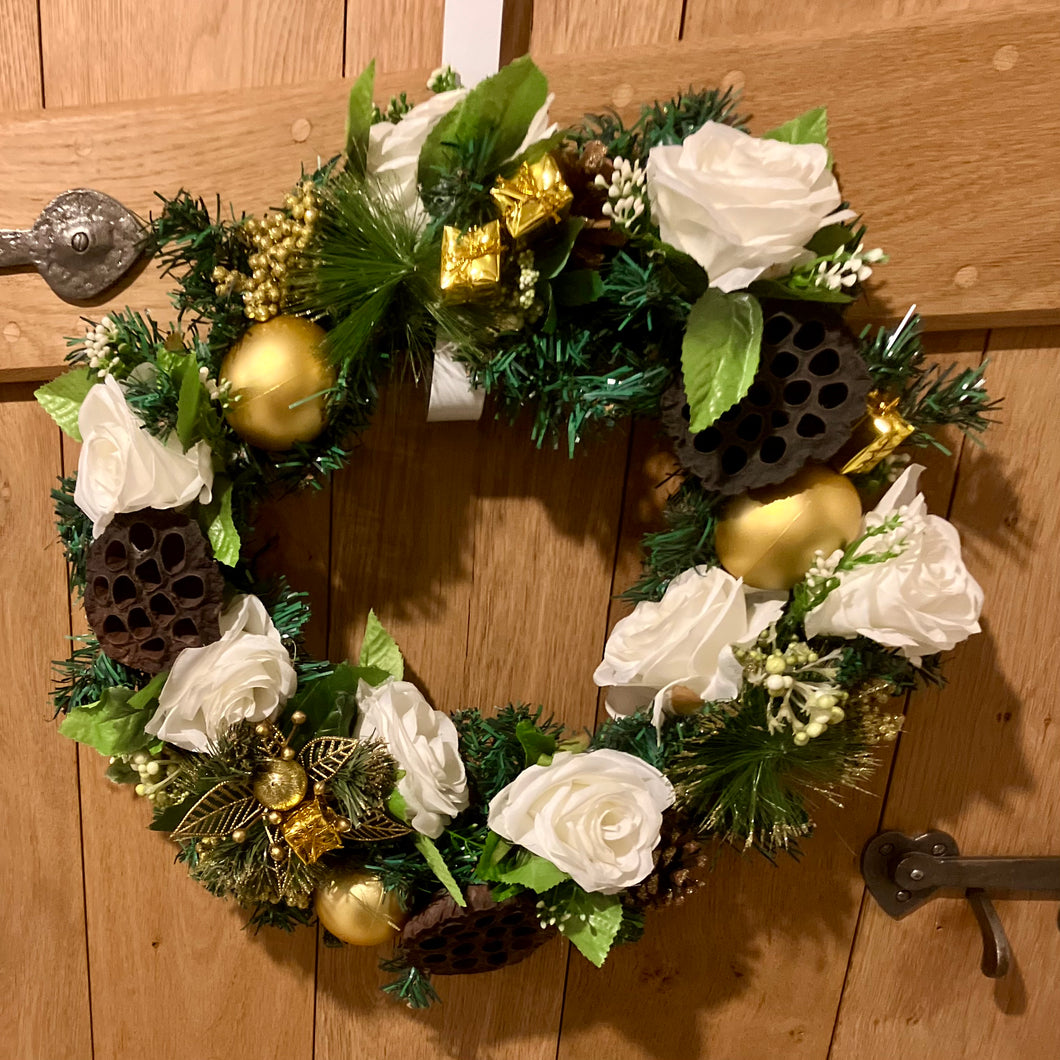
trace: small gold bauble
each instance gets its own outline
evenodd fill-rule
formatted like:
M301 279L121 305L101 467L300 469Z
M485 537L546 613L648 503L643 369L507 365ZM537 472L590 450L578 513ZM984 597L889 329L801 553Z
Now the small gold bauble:
M231 834L232 841L238 844L245 842L247 838L247 832L243 829L235 829Z
M400 929L405 917L396 893L384 890L380 877L355 869L339 869L331 872L314 892L314 909L321 923L332 935L352 945L373 946L390 940Z
M227 353L221 366L219 381L229 385L229 406L225 414L233 430L249 443L270 451L286 450L297 442L309 442L324 430L326 417L324 393L336 382L336 370L329 364L323 346L325 330L310 321L298 317L279 316L249 328L240 342Z
M272 844L269 849L270 856L275 860L279 861L283 859L285 855L285 850L280 844Z
M261 804L272 810L287 810L297 805L305 795L308 785L308 780L305 770L298 762L275 758L267 759L262 770L253 780L253 794Z
M810 465L782 484L756 490L733 499L723 510L716 529L715 546L721 566L750 586L765 589L788 589L800 581L813 564L815 551L821 550L827 555L849 543L859 533L862 514L860 500L855 488L847 478L822 466Z

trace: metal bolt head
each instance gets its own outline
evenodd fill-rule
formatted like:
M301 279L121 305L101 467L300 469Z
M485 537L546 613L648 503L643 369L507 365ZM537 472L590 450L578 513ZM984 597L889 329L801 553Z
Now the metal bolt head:
M910 870L909 875L910 879L917 881L922 880L924 876L923 870L918 868L914 868Z
M911 892L904 890L899 890L895 896L896 901L901 902L905 902L909 900L911 896Z
M890 843L886 843L881 845L879 849L879 854L886 856L890 855L894 850L894 845Z
M76 231L71 238L71 245L74 250L79 253L85 253L89 248L89 237L87 232L83 231Z
M946 848L944 844L940 843L935 843L931 849L931 853L935 856L943 856L946 852Z

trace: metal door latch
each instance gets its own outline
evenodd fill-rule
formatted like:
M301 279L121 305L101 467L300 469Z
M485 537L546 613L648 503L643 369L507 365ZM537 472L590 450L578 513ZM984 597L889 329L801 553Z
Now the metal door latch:
M962 857L952 836L942 831L931 831L912 837L896 831L887 831L874 836L864 848L861 861L862 875L871 894L887 914L896 919L901 919L922 906L940 889L957 889L969 901L982 933L983 943L982 972L988 977L1001 978L1008 972L1011 961L1010 945L994 906L987 894L989 890L1047 892L1060 892L1060 857Z
M65 301L85 301L95 297L117 282L135 263L145 246L145 234L140 222L132 212L110 196L86 188L63 192L46 206L32 227L25 230L0 230L0 268L33 266L57 295Z

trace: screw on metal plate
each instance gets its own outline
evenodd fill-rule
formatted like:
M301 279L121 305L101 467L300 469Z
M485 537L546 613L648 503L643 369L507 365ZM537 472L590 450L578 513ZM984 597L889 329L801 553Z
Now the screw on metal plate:
M126 274L139 257L146 241L143 226L133 213L110 196L90 189L77 189L62 193L46 206L32 227L26 230L0 230L0 268L33 266L61 299L76 302L92 299L113 285Z
M990 978L1002 978L1011 964L1011 951L1008 940L995 908L987 894L988 890L1060 892L1060 857L961 857L955 840L945 832L933 831L913 836L890 830L879 834L869 841L862 854L861 868L867 887L879 905L893 918L900 919L922 906L941 888L959 889L969 902L981 930L983 942L982 972Z

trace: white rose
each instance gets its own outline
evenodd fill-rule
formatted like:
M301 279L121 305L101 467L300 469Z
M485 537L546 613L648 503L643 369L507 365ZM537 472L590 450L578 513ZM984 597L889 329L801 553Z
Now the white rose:
M549 766L531 765L490 801L488 826L504 838L546 859L571 876L585 891L613 894L641 881L653 870L652 852L659 840L663 811L674 803L674 790L664 775L648 763L625 752L606 749L579 754L558 752Z
M661 601L638 603L631 614L617 623L605 646L603 660L593 675L596 684L611 687L605 703L613 715L627 715L651 702L657 727L670 709L674 691L686 696L690 692L705 702L734 699L739 693L743 670L733 657L732 646L752 641L781 614L786 595L747 589L741 581L719 567L697 566L672 579Z
M771 266L790 266L809 257L804 246L820 227L855 216L852 211L838 211L842 198L828 164L827 148L818 144L793 144L752 137L722 123L708 122L679 145L658 145L650 150L645 174L654 218L664 241L692 256L707 272L712 286L726 292L744 288Z
M162 509L182 507L197 499L205 503L211 499L213 476L210 450L205 442L198 442L185 453L174 432L164 444L148 432L139 418L126 401L123 389L113 377L108 375L103 382L90 389L80 408L78 422L83 444L79 460L74 499L80 509L93 520L93 535L98 536L109 524L116 513L134 511L147 507Z
M924 496L917 492L917 482L923 467L912 464L864 520L862 533L897 517L897 527L879 535L868 537L857 548L853 557L898 553L883 561L866 563L836 574L841 583L805 619L807 636L836 635L849 638L860 634L898 651L918 665L923 656L948 650L980 629L979 620L983 602L982 590L962 561L958 531L943 518L927 514ZM839 553L830 558L833 565Z
M458 103L467 95L467 89L456 89L435 95L425 102L414 107L396 123L378 122L370 127L367 157L367 174L375 179L382 190L421 227L426 225L428 217L421 204L418 191L418 168L420 152L427 137L436 124Z
M272 719L296 689L297 678L287 651L263 604L256 596L244 595L235 597L220 617L221 639L202 647L185 649L177 657L160 694L158 710L145 727L145 731L179 747L196 752L206 752L231 725L244 720L256 723Z
M391 678L375 688L362 681L358 690L359 715L354 734L361 739L382 738L404 775L396 786L410 814L409 822L415 830L431 838L438 838L451 819L468 806L467 784L464 766L459 753L457 729L449 716L433 708L413 684Z

